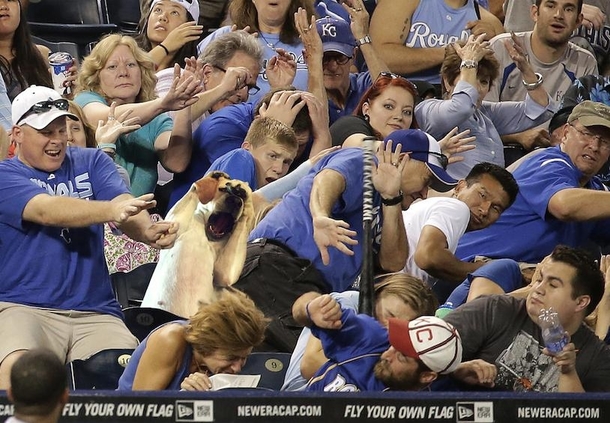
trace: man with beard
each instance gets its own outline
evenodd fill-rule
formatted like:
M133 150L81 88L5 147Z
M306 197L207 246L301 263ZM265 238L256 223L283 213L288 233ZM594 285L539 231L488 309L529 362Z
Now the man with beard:
M514 34L506 33L498 35L489 42L500 65L499 77L493 82L485 100L492 101L523 101L528 91L542 85L555 103L559 103L575 79L585 75L598 74L597 60L593 54L569 41L572 33L582 22L582 0L536 0L536 4L531 6L531 17L535 22L533 30ZM518 133L503 136L504 143L519 143L528 150L536 146L548 146L551 140L545 126ZM524 53L538 77L538 81L532 84L526 84L522 79L522 74L512 61L509 45L514 46L518 52Z
M316 296L312 301L308 292L296 301L293 308L293 316L297 322L311 327L312 333L321 340L324 351L329 360L308 383L307 391L341 392L398 390L407 391L418 391L427 387L442 374L451 373L461 363L462 349L461 339L454 327L440 319L430 316L423 316L410 321L393 318L388 319L387 329L371 316L357 314L352 310L342 309L339 303L329 295Z

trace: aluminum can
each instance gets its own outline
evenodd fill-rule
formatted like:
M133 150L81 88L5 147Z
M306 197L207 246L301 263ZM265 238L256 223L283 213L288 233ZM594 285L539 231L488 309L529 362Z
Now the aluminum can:
M68 70L72 67L74 60L70 54L65 52L56 52L49 55L49 62L52 72L53 88L62 95L70 94L70 87L65 87L64 83L69 74Z

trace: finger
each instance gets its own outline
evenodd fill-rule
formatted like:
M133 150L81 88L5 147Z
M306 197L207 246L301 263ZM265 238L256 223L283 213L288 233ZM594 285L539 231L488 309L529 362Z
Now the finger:
M322 262L325 266L328 265L329 265L330 259L328 251L328 249L324 246L320 247L319 248L321 256Z
M110 106L108 113L108 120L110 121L115 119L115 113L116 105L117 105L115 101L113 101Z
M341 253L351 256L355 255L354 254L354 252L345 245L343 243L339 243L334 247L337 248Z
M118 121L121 122L125 122L125 121L128 117L128 116L132 114L134 110L132 109L128 109L120 114L117 118Z

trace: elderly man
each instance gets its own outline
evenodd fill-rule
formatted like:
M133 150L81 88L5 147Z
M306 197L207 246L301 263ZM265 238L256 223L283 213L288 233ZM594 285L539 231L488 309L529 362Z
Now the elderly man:
M380 323L370 316L356 314L352 309L345 309L330 295L317 296L313 299L306 293L294 303L293 312L294 319L301 324L311 327L312 333L321 340L324 351L329 360L308 383L307 391L339 392L400 390L405 391L418 391L426 388L442 374L451 373L461 363L462 347L460 336L454 327L440 319L432 316L421 316L410 321L389 317L387 330Z
M32 86L16 97L12 105L12 135L18 146L18 157L0 162L0 172L3 176L0 198L0 336L3 341L0 350L0 390L8 387L11 367L26 350L42 346L50 349L63 361L86 358L101 350L109 348L135 348L137 341L123 323L121 309L114 297L103 253L103 223L113 223L135 240L142 241L156 248L172 247L178 224L166 222L151 223L147 210L156 204L151 193L134 199L129 193L110 158L100 150L67 147L66 118L77 120L76 116L68 113L68 103L51 88Z
M563 134L560 146L535 151L525 158L513 173L519 187L519 193L513 205L489 228L466 234L461 238L456 254L460 259L472 260L476 256L487 256L493 258L511 258L518 261L538 263L559 244L575 247L584 245L590 241L605 243L610 239L610 195L595 175L610 158L610 107L601 103L585 101L574 107L568 119L568 124L563 127Z

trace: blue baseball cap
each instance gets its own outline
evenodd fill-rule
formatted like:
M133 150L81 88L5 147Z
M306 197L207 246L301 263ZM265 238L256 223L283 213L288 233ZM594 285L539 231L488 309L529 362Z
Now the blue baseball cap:
M328 17L326 17L316 20L316 27L323 43L323 52L337 52L349 57L353 57L353 50L356 45L356 42L351 31L349 23L341 19L336 19Z
M384 140L384 145L391 140L394 149L397 144L401 144L401 152L410 153L410 158L416 160L424 162L432 174L433 178L430 187L437 192L444 192L448 191L456 186L458 182L448 174L446 170L448 157L441 153L439 143L435 138L423 131L418 129L405 129L395 131L388 135Z

